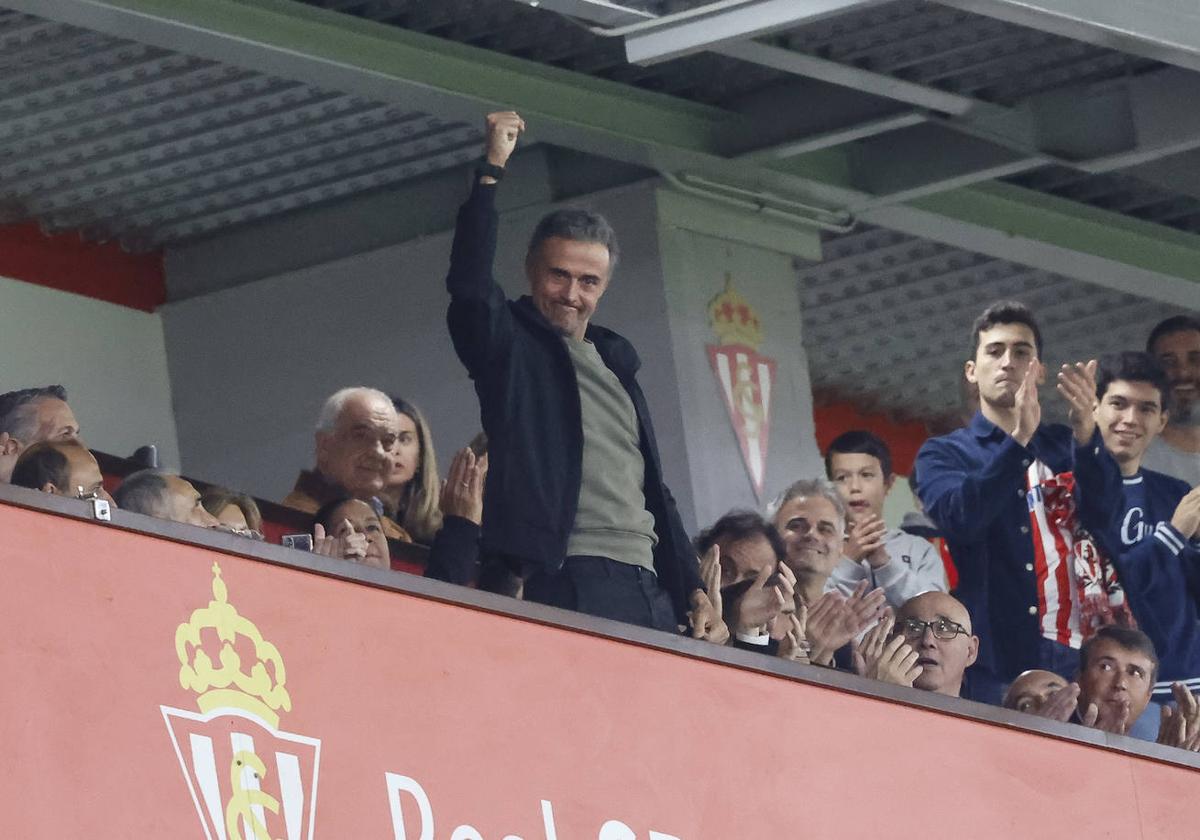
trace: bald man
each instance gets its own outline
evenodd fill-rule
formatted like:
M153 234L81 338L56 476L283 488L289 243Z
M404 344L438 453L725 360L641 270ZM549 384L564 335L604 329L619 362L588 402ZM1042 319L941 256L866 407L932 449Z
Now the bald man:
M951 595L934 591L915 596L904 603L897 612L895 632L904 635L907 642L918 654L917 664L923 669L913 682L915 688L956 697L960 696L965 670L976 661L979 649L979 638L972 634L970 617L964 605Z
M1008 709L1064 720L1068 720L1078 698L1078 685L1070 697L1060 701L1056 700L1068 686L1067 680L1049 670L1031 669L1020 674L1006 692L1002 705ZM1051 713L1050 708L1055 701L1066 710L1063 714Z
M1069 682L1048 671L1034 670L1025 672L1016 679L1005 695L1004 707L1054 720L1077 723L1117 734L1129 734L1149 740L1155 736L1154 720L1149 718L1136 732L1133 727L1149 704L1153 684L1159 668L1159 660L1151 640L1140 630L1110 625L1101 628L1082 645L1080 669L1075 681ZM1200 723L1200 707L1181 682L1172 686L1176 699L1187 707L1188 723L1193 732ZM1180 746L1176 741L1186 740L1187 731L1173 733L1177 739L1159 737L1159 742Z

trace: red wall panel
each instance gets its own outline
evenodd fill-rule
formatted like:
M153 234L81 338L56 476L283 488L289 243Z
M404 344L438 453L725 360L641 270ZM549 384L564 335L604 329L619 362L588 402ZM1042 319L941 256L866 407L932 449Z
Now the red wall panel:
M45 235L34 222L0 226L0 275L145 311L153 311L166 300L162 252L135 255L123 251L117 243L86 243L75 233Z
M320 575L83 521L0 505L0 557L4 715L0 715L0 823L9 837L202 838L214 821L257 812L272 838L524 838L528 840L774 840L784 838L970 837L1191 837L1200 815L1200 772L1142 757L579 632ZM210 662L227 666L213 620L231 630L243 675L264 661L264 676L227 692L205 707L188 669L199 663L185 628L209 628L196 636ZM283 684L290 699L273 723L239 707L235 696ZM231 782L234 748L263 760L266 774ZM249 790L272 797L276 806L254 805ZM214 563L219 564L222 593L214 583Z

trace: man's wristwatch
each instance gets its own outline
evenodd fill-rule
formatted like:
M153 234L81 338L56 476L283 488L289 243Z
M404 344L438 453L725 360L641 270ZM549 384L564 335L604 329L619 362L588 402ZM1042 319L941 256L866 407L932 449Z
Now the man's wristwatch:
M498 181L502 179L505 172L505 168L488 162L484 160L477 165L476 170L476 174L477 178L490 177Z

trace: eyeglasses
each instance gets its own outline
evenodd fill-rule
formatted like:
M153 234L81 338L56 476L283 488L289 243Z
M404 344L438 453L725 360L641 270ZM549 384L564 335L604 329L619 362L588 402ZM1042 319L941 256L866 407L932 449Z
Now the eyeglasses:
M923 637L926 628L932 630L934 637L941 640L950 640L961 634L970 634L961 624L942 618L937 618L931 621L924 621L908 617L898 624L898 628L908 640Z

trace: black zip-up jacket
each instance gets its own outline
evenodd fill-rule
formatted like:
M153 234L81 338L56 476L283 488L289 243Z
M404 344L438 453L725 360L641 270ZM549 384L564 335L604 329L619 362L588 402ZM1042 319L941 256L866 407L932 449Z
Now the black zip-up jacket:
M477 183L458 214L447 284L451 297L447 321L456 352L470 374L480 402L482 425L488 437L489 469L486 483L481 547L484 552L512 557L552 572L562 567L578 504L583 444L580 399L574 368L562 338L526 297L509 302L492 276L498 221L494 205L495 186ZM590 324L585 335L627 391L637 414L645 470L644 489L647 508L654 517L657 540L653 559L660 584L672 597L678 619L685 624L691 592L703 588L696 557L664 480L645 398L634 377L641 363L631 343L610 330Z

